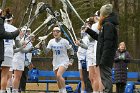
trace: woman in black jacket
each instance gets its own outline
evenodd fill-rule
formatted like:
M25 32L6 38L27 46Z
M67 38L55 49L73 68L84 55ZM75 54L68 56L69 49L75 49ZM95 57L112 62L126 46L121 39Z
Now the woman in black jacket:
M93 31L89 28L87 28L85 32L86 32L93 38L98 41L97 45L96 58L97 66L95 67L99 67L101 78L101 80L103 84L102 88L99 90L102 91L104 90L105 93L112 93L112 75L111 73L114 59L115 53L117 49L117 44L118 38L116 26L118 25L118 22L116 14L113 11L113 6L111 4L107 4L103 6L102 6L100 10L100 18L99 23L98 30L100 30L98 35L95 31Z
M114 60L114 63L115 61L114 66L115 77L114 81L115 79L116 89L116 93L124 93L125 86L127 81L127 65L130 61L131 57L128 51L126 51L126 47L124 42L121 42L119 45L118 50L117 49L116 53Z

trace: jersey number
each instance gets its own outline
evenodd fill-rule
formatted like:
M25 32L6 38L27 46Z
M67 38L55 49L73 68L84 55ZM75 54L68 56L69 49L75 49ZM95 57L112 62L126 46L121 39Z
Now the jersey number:
M60 50L56 50L55 49L56 55L60 55Z

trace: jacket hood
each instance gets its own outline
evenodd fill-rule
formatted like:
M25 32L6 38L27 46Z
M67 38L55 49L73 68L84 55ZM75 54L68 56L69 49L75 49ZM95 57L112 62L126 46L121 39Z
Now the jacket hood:
M120 24L118 22L118 17L117 16L114 12L112 13L107 17L104 19L103 24L106 22L110 22L115 25L116 25Z

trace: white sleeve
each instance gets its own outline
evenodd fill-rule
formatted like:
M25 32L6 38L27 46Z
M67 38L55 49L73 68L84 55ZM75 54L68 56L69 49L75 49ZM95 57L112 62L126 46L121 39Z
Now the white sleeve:
M52 41L51 39L48 43L47 48L50 49L51 49L52 45Z
M72 47L66 39L65 45L67 49L70 49Z
M15 40L19 40L20 42L20 37L18 35Z

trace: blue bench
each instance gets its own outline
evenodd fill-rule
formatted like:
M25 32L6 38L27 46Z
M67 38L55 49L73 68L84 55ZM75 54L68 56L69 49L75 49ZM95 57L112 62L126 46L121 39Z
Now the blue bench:
M128 72L127 75L128 79L125 89L125 93L135 93L140 93L140 92L138 92L138 91L135 86L136 85L140 85L140 81L138 81L138 80L140 73L138 72ZM136 91L137 91L137 92L136 92Z
M137 79L132 81L135 83L133 84L138 85L140 85L140 82L138 80L137 82L138 78L138 77L140 73L138 72L128 72L127 75L128 79ZM127 80L129 81L131 80Z
M57 83L56 78L55 80L55 75L53 71L43 70L39 70L39 78L41 77L45 77L45 79L44 80L40 79L37 81L39 82L33 82L29 80L28 79L27 83L46 83L47 84L46 87L46 91L48 92L52 90L49 90L49 83ZM79 71L65 71L65 74L64 72L63 76L65 79L65 83L67 84L71 83L72 84L78 84L80 81L80 75ZM27 73L30 74L30 71Z

